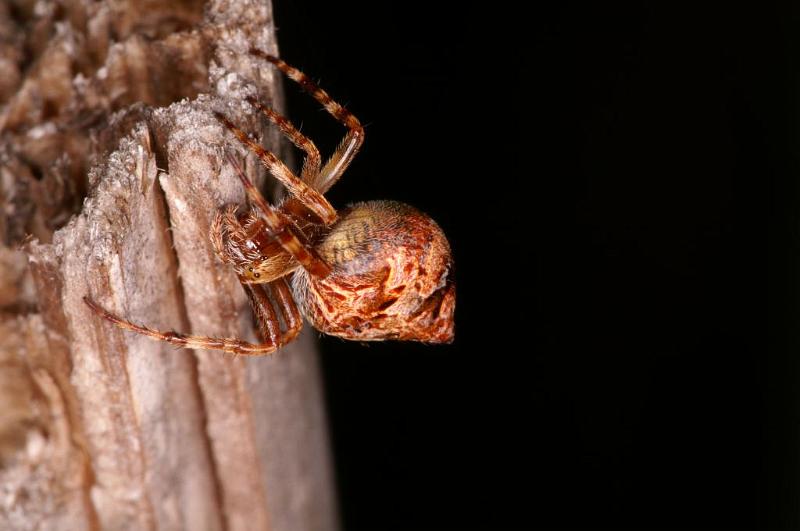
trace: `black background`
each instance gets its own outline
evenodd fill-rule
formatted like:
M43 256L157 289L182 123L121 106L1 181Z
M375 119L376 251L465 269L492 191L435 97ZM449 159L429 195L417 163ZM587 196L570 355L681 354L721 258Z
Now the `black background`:
M499 2L322 2L274 0L283 58L308 72L367 125L366 148L329 196L336 207L355 200L391 198L411 203L432 215L450 237L458 269L457 339L450 347L394 343L361 345L324 337L321 344L342 517L345 530L416 529L800 529L799 461L800 346L796 332L799 225L798 56L799 15L790 8L648 2L516 8ZM286 86L291 117L329 150L342 130L292 86Z

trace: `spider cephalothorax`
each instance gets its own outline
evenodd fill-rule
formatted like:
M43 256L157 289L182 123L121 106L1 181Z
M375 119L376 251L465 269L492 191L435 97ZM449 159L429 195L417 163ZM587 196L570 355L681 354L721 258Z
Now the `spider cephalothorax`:
M253 49L254 54L271 62L320 102L349 132L325 166L315 145L283 117L253 99L248 100L307 155L299 178L273 155L258 144L220 113L216 117L245 145L257 155L268 171L285 186L291 196L277 207L270 206L245 175L234 158L229 158L247 192L252 207L245 211L233 204L217 212L211 227L211 242L220 259L234 268L251 301L264 343L255 344L235 339L221 339L159 331L129 322L106 311L86 297L89 307L118 326L187 348L215 349L242 354L268 354L295 338L302 326L301 311L317 330L340 337L362 341L392 339L442 343L453 341L455 296L450 247L441 229L430 217L407 205L390 201L373 201L351 205L337 213L323 195L339 178L363 144L364 130L358 120L299 71L275 57Z

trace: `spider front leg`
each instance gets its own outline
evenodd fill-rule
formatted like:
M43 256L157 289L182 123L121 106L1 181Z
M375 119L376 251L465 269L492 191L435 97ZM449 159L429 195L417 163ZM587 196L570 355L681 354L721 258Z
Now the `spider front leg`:
M309 184L321 193L324 193L332 187L351 163L364 141L364 129L357 117L333 99L303 72L279 59L256 48L251 48L251 53L270 62L319 102L334 118L348 128L346 135L320 172L310 177Z
M321 158L319 150L313 142L299 131L289 120L274 110L261 104L257 99L251 96L246 98L251 105L259 110L274 124L279 127L281 131L293 144L304 152L305 156L300 176L301 180L306 183L310 183L316 176L319 172L321 163Z
M228 159L235 170L244 187L250 201L260 214L272 234L284 249L294 257L301 266L314 276L325 277L331 272L331 267L323 260L309 243L300 231L296 229L293 223L283 215L269 205L261 194L250 181L234 158L229 155Z
M232 338L218 338L184 334L173 331L162 331L133 323L106 310L86 296L82 299L92 311L122 329L131 331L184 348L197 349L218 350L239 355L258 356L270 354L294 339L302 329L302 319L298 309L292 298L286 280L282 278L267 284L243 284L254 311L262 338L262 343L252 343ZM286 330L281 330L281 324L272 302L279 306Z
M297 307L284 277L268 283L252 284L242 282L251 304L262 339L266 343L273 343L279 347L293 341L301 330L303 324L301 315ZM272 301L274 300L281 312L281 317L287 329L281 331L280 323Z
M215 112L215 116L235 135L240 142L257 155L259 159L271 174L283 184L292 195L326 224L332 223L336 218L336 211L322 194L293 174L289 168L272 153L254 141L243 131L236 126L221 113ZM303 136L285 119L281 117L282 128L283 133L292 132L297 134L293 137L287 134L295 142L300 142L307 150L314 152L308 145L313 145L307 138ZM277 119L278 115L274 113L273 117ZM307 145L304 141L308 141Z

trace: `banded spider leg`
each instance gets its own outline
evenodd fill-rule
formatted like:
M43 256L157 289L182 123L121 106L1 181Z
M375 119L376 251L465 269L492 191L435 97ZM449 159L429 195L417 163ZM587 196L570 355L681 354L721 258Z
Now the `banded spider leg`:
M302 328L302 318L284 277L265 284L243 284L256 316L263 343L254 343L232 338L219 338L197 335L184 334L173 331L162 331L134 323L107 311L85 295L82 299L92 311L122 329L131 331L184 348L218 350L239 355L258 356L270 354L296 337ZM274 308L272 298L278 306L285 325L285 330L281 330L280 320Z

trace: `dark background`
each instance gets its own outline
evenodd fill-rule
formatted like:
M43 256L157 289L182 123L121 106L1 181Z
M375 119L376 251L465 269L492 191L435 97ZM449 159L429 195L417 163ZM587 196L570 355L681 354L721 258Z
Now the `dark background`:
M344 529L800 529L799 459L800 347L796 328L800 237L797 43L800 18L791 8L647 2L589 6L533 7L526 14L499 2L322 2L274 0L281 53L354 111L367 126L366 147L330 197L336 207L355 200L391 198L411 203L432 215L449 235L458 268L457 338L453 345L440 347L395 343L362 345L322 338L323 363ZM343 131L293 86L286 85L291 116L330 150Z

